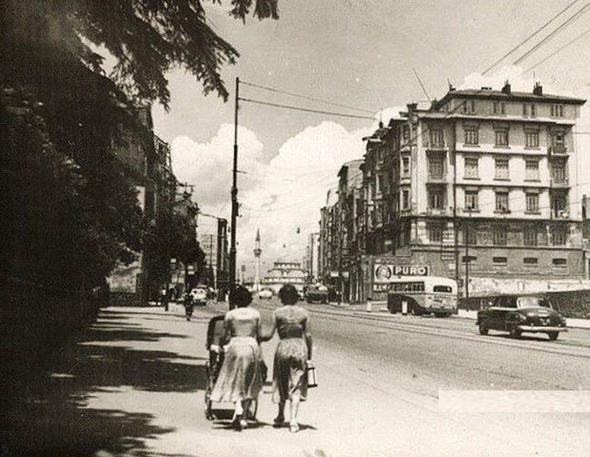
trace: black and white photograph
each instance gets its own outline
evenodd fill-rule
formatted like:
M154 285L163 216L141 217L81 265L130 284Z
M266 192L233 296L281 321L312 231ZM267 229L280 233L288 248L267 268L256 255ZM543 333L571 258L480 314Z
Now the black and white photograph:
M3 0L0 21L1 266L0 271L0 457L590 457L590 0Z

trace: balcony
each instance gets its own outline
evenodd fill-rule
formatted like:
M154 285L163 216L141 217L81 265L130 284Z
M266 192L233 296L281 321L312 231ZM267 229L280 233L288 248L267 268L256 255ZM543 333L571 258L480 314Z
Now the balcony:
M569 216L569 211L565 210L558 210L552 209L551 212L551 219L562 220L568 220L570 215Z
M427 143L425 147L427 151L447 152L449 148L448 145L443 142L437 141L427 141Z
M441 174L435 173L431 174L429 173L427 180L428 185L429 184L441 184L446 183L447 179L445 174Z
M548 147L548 151L549 155L555 155L560 156L567 155L567 147L563 144L553 144Z
M438 216L440 217L445 216L449 216L451 215L449 211L445 208L427 208L426 213L426 215L431 216Z
M551 178L550 181L550 186L551 188L560 189L569 189L570 187L569 180L566 178Z

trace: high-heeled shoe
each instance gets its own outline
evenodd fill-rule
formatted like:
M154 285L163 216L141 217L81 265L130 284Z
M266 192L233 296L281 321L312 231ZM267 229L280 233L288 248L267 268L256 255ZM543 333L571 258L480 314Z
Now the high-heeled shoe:
M275 418L274 419L274 425L277 427L281 426L285 423L285 419L283 415L279 415Z
M231 425L237 431L241 431L242 429L247 427L247 421L243 419L241 415L238 415L234 417L234 418Z
M300 427L298 423L294 422L295 423L290 423L290 432L293 433L297 433L300 429Z

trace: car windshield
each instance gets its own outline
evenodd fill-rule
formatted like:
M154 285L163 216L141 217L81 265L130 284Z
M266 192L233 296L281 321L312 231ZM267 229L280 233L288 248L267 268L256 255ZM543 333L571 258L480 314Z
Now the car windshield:
M433 288L433 292L445 292L450 293L452 292L452 288L451 286L439 285L435 285Z
M551 306L547 300L543 297L531 296L526 296L524 297L519 297L517 300L517 308L521 308L540 307L551 308Z

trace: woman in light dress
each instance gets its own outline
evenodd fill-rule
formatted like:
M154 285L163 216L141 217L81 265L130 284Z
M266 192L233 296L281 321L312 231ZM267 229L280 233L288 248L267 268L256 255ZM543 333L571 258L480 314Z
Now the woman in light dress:
M261 337L260 330L260 312L248 306L252 300L251 294L245 287L238 286L230 293L229 302L237 307L225 314L224 325L226 334L225 341L230 341L225 348L225 358L211 395L211 400L217 402L225 401L235 403L235 408L232 424L238 431L247 426L246 417L250 402L257 399L263 384L263 380L261 375L262 359L259 341Z
M278 404L278 414L274 421L277 426L285 422L284 410L287 399L290 403L290 432L299 432L298 414L300 402L306 400L307 392L307 361L312 359L312 340L309 313L303 308L296 305L299 295L294 285L286 284L279 290L279 297L284 306L275 310L273 314L272 325L269 333L263 336L263 341L271 339L275 332L278 332L280 341L275 352L273 372L273 401Z

